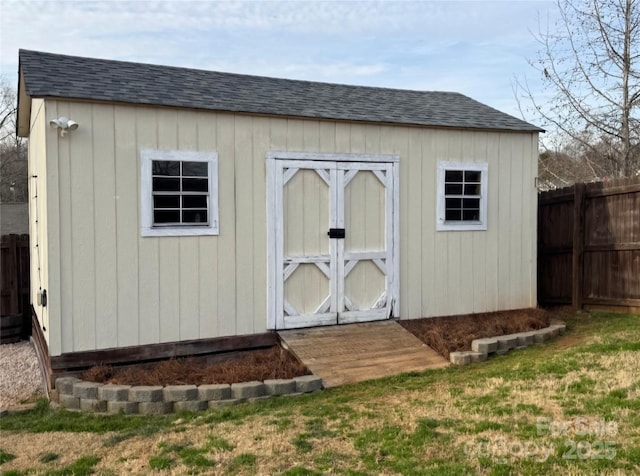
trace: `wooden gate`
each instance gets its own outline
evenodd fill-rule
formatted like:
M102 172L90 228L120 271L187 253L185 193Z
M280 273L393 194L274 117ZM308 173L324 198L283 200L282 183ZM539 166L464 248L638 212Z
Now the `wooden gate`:
M397 315L397 161L375 161L361 162L362 156L315 155L311 158L299 154L269 159L270 254L270 297L269 328L282 329L378 320Z

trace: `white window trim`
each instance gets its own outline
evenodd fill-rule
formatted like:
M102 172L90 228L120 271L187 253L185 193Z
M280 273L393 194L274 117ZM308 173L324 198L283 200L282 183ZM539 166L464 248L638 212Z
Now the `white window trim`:
M335 153L280 151L269 151L266 156L267 160L275 159L276 160L300 160L321 161L348 162L352 161L357 162L373 162L394 163L399 162L399 155L395 154L371 154L349 153Z
M488 163L460 162L439 161L437 165L437 194L436 227L437 231L482 231L487 230L487 215ZM445 221L445 195L444 191L445 175L445 170L456 170L477 171L481 172L480 221Z
M141 171L141 233L142 237L155 236L194 236L219 235L218 179L218 156L216 152L210 151L204 152L196 151L163 150L151 149L141 149L140 153ZM209 226L171 226L153 227L152 160L193 161L208 162L209 198Z

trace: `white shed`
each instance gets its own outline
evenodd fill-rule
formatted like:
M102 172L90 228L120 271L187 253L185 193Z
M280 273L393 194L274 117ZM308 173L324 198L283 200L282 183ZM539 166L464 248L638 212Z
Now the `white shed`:
M30 223L34 328L51 371L99 362L115 362L264 345L274 339L272 330L393 318L404 319L526 308L536 306L536 180L539 128L457 93L401 90L298 81L69 56L21 50L19 72L19 136L29 137Z

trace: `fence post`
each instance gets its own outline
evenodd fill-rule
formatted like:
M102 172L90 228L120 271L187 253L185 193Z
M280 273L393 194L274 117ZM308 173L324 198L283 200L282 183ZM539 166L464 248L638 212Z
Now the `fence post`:
M584 237L584 226L585 184L581 183L576 183L574 190L573 237L572 270L572 307L578 310L582 308L583 300L583 259Z

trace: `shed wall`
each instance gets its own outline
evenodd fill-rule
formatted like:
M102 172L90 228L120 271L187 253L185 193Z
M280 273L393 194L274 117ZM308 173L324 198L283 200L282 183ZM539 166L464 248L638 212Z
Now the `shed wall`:
M80 124L78 130L62 139L46 128L51 146L47 151L48 176L56 185L49 190L49 268L50 301L60 303L48 310L60 317L59 338L49 337L51 354L262 332L266 330L266 152L273 151L387 154L400 154L400 313L403 319L529 307L536 305L535 273L536 197L534 184L537 168L537 134L463 131L280 118L151 107L83 103L47 100L46 120L66 115ZM143 148L214 151L219 155L220 236L184 237L140 237L140 177L139 150ZM475 232L436 232L437 160L489 162L488 230Z

